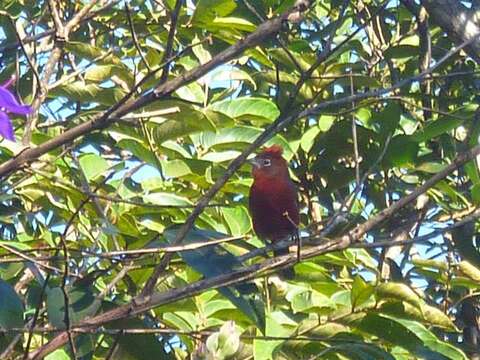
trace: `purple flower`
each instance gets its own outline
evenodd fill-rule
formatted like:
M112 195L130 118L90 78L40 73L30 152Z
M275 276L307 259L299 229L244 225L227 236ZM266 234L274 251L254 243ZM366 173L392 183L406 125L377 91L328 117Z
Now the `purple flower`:
M27 115L32 111L31 107L27 105L20 105L14 96L7 88L15 79L11 79L4 84L0 86L0 135L9 140L15 141L15 138L12 123L7 113L12 113L22 115Z

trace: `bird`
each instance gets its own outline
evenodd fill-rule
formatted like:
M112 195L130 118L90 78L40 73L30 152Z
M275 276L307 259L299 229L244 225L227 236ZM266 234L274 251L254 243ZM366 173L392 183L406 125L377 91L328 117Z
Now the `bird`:
M276 144L266 148L254 158L249 161L252 166L253 183L250 189L249 196L249 208L252 219L254 231L260 239L274 243L289 237L289 236L297 241L297 261L300 257L300 246L298 233L299 215L298 193L296 187L289 174L288 162L283 157L283 148ZM292 279L295 273L292 267L281 271L280 274L285 279ZM289 253L289 248L274 250L274 256L285 255Z

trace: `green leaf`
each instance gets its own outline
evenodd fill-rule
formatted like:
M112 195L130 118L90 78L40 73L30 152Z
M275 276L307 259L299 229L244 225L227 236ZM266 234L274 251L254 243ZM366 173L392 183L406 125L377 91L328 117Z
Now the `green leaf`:
M48 96L50 98L64 97L71 101L76 101L84 103L97 103L102 105L109 106L116 104L122 100L127 93L121 87L113 87L109 88L101 87L95 84L87 84L80 81L70 83L65 83L54 88L49 91Z
M182 103L178 101L161 101L161 109L171 109L171 111L160 118L161 123L155 126L153 133L156 143L162 143L168 140L175 139L179 137L204 130L209 131L216 131L216 125L203 111L192 105Z
M155 154L151 151L143 144L136 140L132 139L123 139L117 142L117 146L121 148L129 151L135 156L139 159L144 161L154 166L157 166L157 160Z
M118 65L125 66L120 58L112 54L106 56L107 52L103 49L94 46L88 43L72 41L71 40L65 43L65 49L77 55L87 59L94 60L102 64L109 65L113 64Z
M214 72L210 80L211 83L226 83L227 86L230 87L231 83L235 84L239 81L243 81L248 82L252 85L253 89L256 90L256 83L248 73L242 70L234 68L229 68L225 69L221 68L218 71Z
M459 360L468 360L467 356L459 349L450 344L447 343L440 340L430 331L421 324L417 322L409 320L390 317L389 318L393 321L397 322L416 335L423 343L433 354L440 354L444 355L446 359Z
M465 275L471 279L475 281L480 283L480 270L469 262L464 260L465 261L461 261L458 265L460 271Z
M201 85L197 82L194 82L183 86L176 91L176 94L181 98L188 101L196 103L204 103L205 101L205 93Z
M392 47L391 47L384 52L384 56L391 59L398 59L409 58L415 56L417 56L419 51L419 47L410 45L400 45Z
M398 167L402 167L408 165L413 165L417 157L418 149L418 145L416 142L412 141L410 137L403 135L399 135L392 138L386 153L385 158L391 165Z
M267 314L265 336L286 337L290 336L293 332L295 328L284 318L286 317L281 311L277 311ZM253 343L254 349L254 360L269 360L274 358L274 351L284 342L281 340L268 340L254 339ZM256 334L260 335L258 329Z
M91 181L104 174L109 167L108 162L100 156L92 153L88 153L80 156L79 161L81 167L88 181Z
M321 309L327 308L332 310L335 306L331 299L318 291L298 286L291 286L291 289L287 292L286 298L291 304L292 309L295 313L300 312L315 312Z
M351 295L351 301L352 309L355 309L363 304L371 298L375 291L375 288L371 285L365 282L360 275L356 275L353 282L352 286Z
M480 183L476 183L478 184L474 184L471 188L471 192L472 198L474 202L477 206L480 205Z
M110 80L114 75L125 81L129 85L133 85L134 80L133 77L126 67L118 65L113 65L109 64L107 65L99 65L89 68L85 73L84 79L88 82L99 82L99 83Z
M191 206L192 202L186 198L171 193L161 192L154 192L156 193L151 193L143 196L143 200L147 203L153 204L161 206Z
M70 355L64 350L62 349L58 349L49 354L45 357L45 360L69 360L71 359Z
M235 236L242 235L246 234L251 228L250 218L248 212L246 208L242 206L238 206L230 208L225 207L221 209L225 220L229 228L231 234Z
M190 136L191 137L195 145L207 150L213 147L216 148L222 148L226 147L229 149L243 149L243 147L237 147L236 144L248 144L254 141L257 137L261 135L262 131L260 128L245 126L236 126L234 127L220 129L216 132L203 132L197 135ZM292 157L294 153L290 144L285 138L279 135L277 135L265 144L269 146L273 144L277 144L282 146L284 150L284 156L288 161Z
M210 27L210 28L214 27L230 29L236 29L244 31L252 32L256 29L256 25L247 20L241 18L233 17L218 17L213 20L213 22Z
M476 185L480 183L480 176L478 167L475 161L471 161L464 165L465 170L473 184Z
M113 76L114 70L113 70L115 66L113 65L99 65L88 69L85 73L84 77L86 81L101 82L110 77Z
M166 313L164 316L165 321L175 326L175 327L184 331L191 331L198 326L198 321L195 317L194 313L190 311L189 312L180 310L173 313Z
M415 132L415 134L411 135L410 139L416 142L424 142L436 137L444 133L456 128L461 125L464 121L454 118L443 117L429 123L422 129Z
M327 132L331 127L335 121L335 116L323 115L319 117L318 125L319 127L322 132Z
M200 0L196 3L196 7L192 17L192 23L197 25L201 27L203 25L208 25L218 16L226 16L233 12L236 8L236 4L234 0Z
M422 343L415 333L404 327L396 321L389 318L388 316L369 313L355 324L359 330L372 334L392 344L395 344L415 353L423 348L423 344Z
M67 293L69 304L69 315L70 325L78 324L82 320L95 314L100 306L100 302L96 298L89 287L85 286L78 286L71 289L67 289ZM53 326L62 329L66 327L65 320L65 300L63 290L59 287L55 287L47 290L47 311L49 323Z
M389 102L387 106L380 113L375 115L374 119L377 124L380 128L380 132L384 140L388 135L393 134L395 130L398 126L402 112L402 108L400 106L398 102Z
M337 340L333 343L330 349L335 353L339 353L343 355L347 356L348 359L355 360L396 360L391 354L376 346L375 345L366 343L362 344L351 342L341 343L341 338L339 335Z
M440 180L435 186L435 188L439 189L442 193L443 196L448 196L452 200L456 202L457 200L461 195L458 191L447 182L444 180ZM444 168L444 167L445 166L441 167Z
M376 295L378 299L383 299L387 298L396 299L400 299L409 303L419 308L421 307L421 300L415 292L411 288L404 284L400 283L389 282L387 283L382 283L376 287Z
M425 172L429 173L434 174L444 169L445 165L440 163L430 162L426 162L416 166L416 170Z
M319 127L310 127L302 136L300 145L303 150L308 153L312 147L314 143L316 137L320 132L321 131Z
M212 317L217 313L221 311L230 310L235 309L235 307L230 301L222 299L218 299L214 300L211 300L206 303L204 307L203 311L206 317Z
M219 152L209 152L202 156L201 159L207 161L217 163L228 161L229 161L237 157L240 153L241 152L235 151L223 151Z
M170 178L177 178L182 177L188 175L192 173L192 170L186 161L178 160L174 160L170 161L163 161L161 162L164 175Z
M0 335L0 353L9 345L16 333L8 332L9 329L16 328L23 328L24 324L23 317L23 306L22 302L12 286L0 278L0 330L6 330L8 333Z
M436 326L444 328L450 331L458 331L455 326L451 319L441 310L433 306L428 305L424 303L421 307L421 311L424 319L426 322Z
M207 51L203 45L204 44L200 44L196 46L191 49L200 62L200 64L204 64L210 61L212 58L211 54ZM199 39L196 35L193 40L195 43L199 43ZM197 7L198 9L198 4Z
M234 118L238 120L251 120L269 121L274 121L279 116L280 112L273 102L265 98L245 97L239 97L241 98L229 99L217 102L210 105L210 108L216 111L223 113L231 118Z

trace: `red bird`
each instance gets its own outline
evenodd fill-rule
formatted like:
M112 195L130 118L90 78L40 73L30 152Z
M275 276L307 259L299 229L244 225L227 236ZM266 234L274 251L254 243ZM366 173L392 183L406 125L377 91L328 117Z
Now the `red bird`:
M252 174L254 179L253 185L250 190L249 204L250 212L252 217L254 229L258 237L264 240L268 240L274 243L284 239L289 236L295 237L298 240L299 209L297 199L297 190L292 180L290 179L287 162L282 156L283 150L281 146L274 145L265 149L265 150L250 161L253 166ZM282 275L286 278L293 278L294 272L292 268L282 270ZM286 249L274 251L275 256L288 254L290 250Z

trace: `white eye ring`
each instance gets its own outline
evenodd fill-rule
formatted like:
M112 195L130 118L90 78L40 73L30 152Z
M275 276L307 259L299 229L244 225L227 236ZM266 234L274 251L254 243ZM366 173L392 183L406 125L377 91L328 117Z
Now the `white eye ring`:
M264 167L268 167L271 166L271 160L269 159L264 159L263 161L263 165Z

